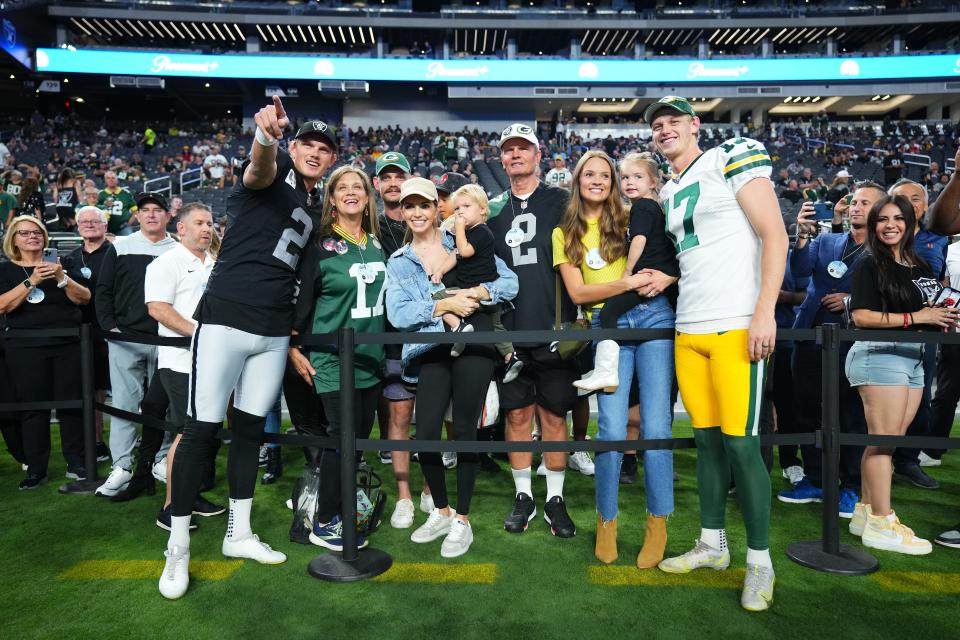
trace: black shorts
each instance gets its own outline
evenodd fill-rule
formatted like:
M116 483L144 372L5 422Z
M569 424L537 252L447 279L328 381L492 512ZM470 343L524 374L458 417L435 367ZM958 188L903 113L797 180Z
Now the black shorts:
M577 390L572 383L581 377L575 360L563 360L558 354L549 351L547 346L532 348L516 348L517 356L524 362L524 366L516 380L508 384L500 384L500 409L509 410L521 408L536 404L557 415L564 416L573 408L578 399Z

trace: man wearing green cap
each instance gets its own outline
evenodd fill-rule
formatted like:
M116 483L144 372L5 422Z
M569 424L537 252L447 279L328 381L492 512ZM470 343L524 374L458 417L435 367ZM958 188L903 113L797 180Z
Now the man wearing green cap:
M770 478L761 456L759 441L759 409L768 360L777 337L774 310L785 267L788 243L773 185L771 160L762 144L751 139L737 137L704 152L698 147L699 120L688 100L669 95L646 108L644 118L651 126L654 143L670 164L672 177L659 193L667 221L667 232L677 251L681 275L676 320L675 359L680 392L695 431L701 535L691 552L661 561L659 567L669 573L686 573L697 568L727 569L730 562L725 530L725 506L732 471L747 533L747 570L740 604L751 611L767 610L773 598L774 574L769 551Z

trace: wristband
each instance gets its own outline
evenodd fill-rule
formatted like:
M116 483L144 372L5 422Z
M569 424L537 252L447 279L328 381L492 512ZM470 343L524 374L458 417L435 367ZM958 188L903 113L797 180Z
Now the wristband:
M63 280L57 283L57 287L61 289L65 288L68 284L69 280L68 274L64 274L64 276Z
M910 323L912 325L916 324L912 313L909 313Z
M261 145L261 146L268 147L272 146L276 144L276 140L271 140L258 126L255 133L255 141Z

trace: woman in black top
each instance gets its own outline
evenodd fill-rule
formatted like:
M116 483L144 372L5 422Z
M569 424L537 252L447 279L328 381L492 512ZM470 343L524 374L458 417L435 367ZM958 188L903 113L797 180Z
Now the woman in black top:
M45 204L42 196L39 192L39 181L35 178L28 178L23 181L23 186L18 197L18 201L17 216L26 215L42 220Z
M942 288L929 267L914 251L915 212L909 201L901 196L887 196L876 202L868 214L866 245L869 251L854 266L851 306L853 320L858 328L895 330L912 328L931 331L952 328L957 322L957 310L933 305ZM862 398L869 434L902 436L913 419L920 404L924 385L922 343L856 341L846 357L846 374L852 386L857 387ZM867 446L862 457L862 501L856 505L850 529L866 546L913 555L929 554L932 549L928 541L916 537L910 529L900 523L890 504L893 447Z
M31 216L19 216L12 221L4 235L3 250L9 261L0 264L0 313L5 315L7 330L77 328L81 322L80 306L90 301L90 291L67 276L58 260L55 264L41 261L48 237L41 223ZM17 402L38 402L79 399L80 381L80 350L78 337L57 338L14 338L6 340L6 365L13 384ZM28 465L27 476L19 485L20 490L36 488L46 480L50 449L50 410L29 410L20 413L24 455ZM67 463L67 477L76 479L85 478L81 413L79 409L62 409L58 411L63 453Z
M59 174L53 192L53 197L56 203L56 209L59 221L59 231L71 231L76 229L75 211L80 203L80 195L74 175L70 169L64 168Z

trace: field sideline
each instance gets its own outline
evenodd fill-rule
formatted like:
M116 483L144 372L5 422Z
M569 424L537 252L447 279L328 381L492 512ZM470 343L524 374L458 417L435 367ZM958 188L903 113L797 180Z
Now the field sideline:
M191 588L183 600L166 602L156 590L167 533L152 524L163 493L120 505L92 496L58 496L64 465L54 441L50 483L29 494L15 489L23 473L8 454L0 456L0 534L3 539L0 638L113 638L139 636L162 638L416 638L445 632L459 638L514 636L597 638L637 635L649 638L726 637L826 638L945 637L955 631L960 578L960 552L935 545L933 555L918 558L876 551L882 570L870 577L842 578L805 569L787 560L783 551L790 542L820 537L820 505L786 505L773 500L772 552L777 573L776 600L770 612L751 615L738 607L746 545L736 500L729 500L728 528L733 562L728 572L701 571L683 577L633 568L642 537L644 516L642 484L621 488L620 559L612 567L600 567L593 557L593 479L568 471L565 495L579 534L572 540L554 539L542 519L543 480L534 481L538 515L526 533L516 536L502 530L502 521L511 506L512 484L506 462L498 474L480 474L471 514L476 539L468 555L450 562L439 557L440 541L421 546L408 541L410 531L393 530L388 522L395 496L390 469L366 455L383 479L390 498L382 527L370 544L393 555L395 567L375 581L351 584L324 583L307 576L306 565L320 550L287 542L290 513L283 505L303 459L298 450L285 449L286 474L277 484L256 489L253 528L266 541L290 556L286 564L272 567L224 558L219 551L227 516L203 519L192 537ZM940 468L927 469L942 485L936 492L894 483L894 507L919 536L931 538L960 519L960 453L951 453ZM698 534L693 451L677 451L676 515L670 520L668 552L686 551ZM212 498L225 503L225 474L222 469ZM689 423L677 422L674 436L690 436ZM773 491L787 487L775 465ZM841 519L841 542L856 544ZM414 470L414 487L420 487L419 472ZM426 518L418 511L415 527Z

